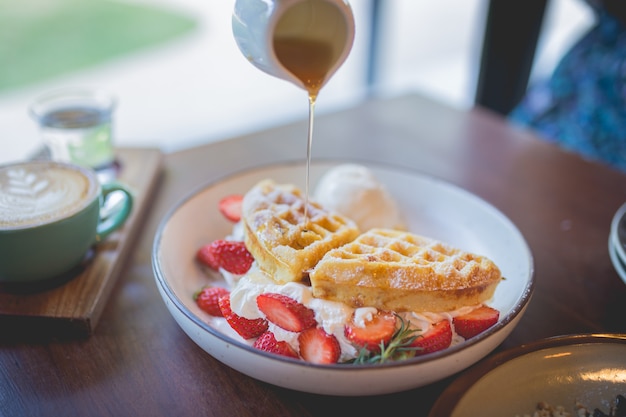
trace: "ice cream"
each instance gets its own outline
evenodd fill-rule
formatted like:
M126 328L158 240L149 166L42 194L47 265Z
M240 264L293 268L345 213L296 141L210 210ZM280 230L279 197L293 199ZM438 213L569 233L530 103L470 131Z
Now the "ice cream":
M360 230L364 232L374 227L387 228L403 228L401 217L396 203L383 184L379 182L367 167L355 164L344 164L331 169L321 178L316 187L313 198L325 208L338 212L356 222Z

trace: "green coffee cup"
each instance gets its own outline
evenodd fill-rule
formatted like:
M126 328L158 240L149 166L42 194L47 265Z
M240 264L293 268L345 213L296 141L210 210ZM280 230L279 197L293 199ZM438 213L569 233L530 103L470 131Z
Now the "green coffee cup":
M68 274L83 262L90 249L123 225L132 210L133 196L127 187L119 183L100 184L95 171L72 164L44 161L30 161L0 166L0 284L27 284L42 283ZM107 216L103 218L105 204L112 201L114 195L116 199Z

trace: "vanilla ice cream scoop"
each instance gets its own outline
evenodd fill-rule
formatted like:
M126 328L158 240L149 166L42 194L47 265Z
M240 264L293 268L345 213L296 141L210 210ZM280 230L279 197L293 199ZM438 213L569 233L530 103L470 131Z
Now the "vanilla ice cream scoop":
M331 169L319 180L313 198L325 208L339 213L355 221L362 233L374 227L383 228L403 228L400 214L396 203L382 183L378 181L370 170L364 166L353 164L344 164Z

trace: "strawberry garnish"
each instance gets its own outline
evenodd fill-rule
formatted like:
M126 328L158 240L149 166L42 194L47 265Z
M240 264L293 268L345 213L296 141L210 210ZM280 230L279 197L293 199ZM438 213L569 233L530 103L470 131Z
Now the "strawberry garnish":
M456 333L466 339L468 339L484 331L495 324L496 324L499 318L499 311L491 307L483 305L468 313L455 317L453 321Z
M358 347L366 349L369 351L379 351L381 343L387 344L391 339L396 329L396 318L394 314L389 312L379 312L366 322L364 327L361 327L352 321L345 326L344 333L347 339L353 344Z
M194 299L199 307L204 311L209 314L213 316L221 317L223 316L218 303L219 299L222 295L230 294L228 290L222 287L204 287L194 295Z
M221 240L216 240L209 244L204 246L199 249L196 255L197 259L204 264L212 268L217 270L221 268L231 273L240 275L246 273L250 268L255 259L252 256L245 246L244 242L239 241Z
M238 315L232 311L230 304L230 295L224 295L219 298L218 303L223 316L232 328L241 336L245 339L255 338L265 332L268 328L267 320L262 318L254 319L249 319Z
M260 350L276 354L294 358L298 359L299 357L297 352L285 341L278 341L273 333L269 331L266 331L257 338L252 346Z
M312 327L300 333L298 337L300 356L306 361L318 364L330 364L337 363L340 357L341 349L338 341L335 336L327 333L320 327Z
M267 319L271 322L285 330L295 332L299 332L317 325L314 311L293 299L285 295L276 293L265 293L259 295L256 300L259 310L264 313Z
M242 204L243 196L235 194L225 197L219 202L218 207L221 213L229 220L233 222L238 222L241 218L242 208Z
M218 270L219 268L219 261L216 255L214 250L211 246L211 243L200 247L196 253L196 258L200 263L213 269Z
M414 353L417 355L422 355L442 350L450 346L452 339L452 330L449 320L442 320L432 325L430 329L424 333L416 337L410 346L417 348Z

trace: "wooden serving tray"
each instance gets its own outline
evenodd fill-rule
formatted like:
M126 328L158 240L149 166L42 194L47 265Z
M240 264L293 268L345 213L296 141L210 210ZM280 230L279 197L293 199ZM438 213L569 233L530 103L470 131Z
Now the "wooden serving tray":
M103 242L93 249L86 258L84 264L60 279L52 288L0 287L0 339L81 338L88 338L95 329L105 304L127 257L132 248L148 207L161 170L162 156L160 150L148 148L121 148L116 152L119 165L116 179L129 187L134 195L132 212L123 227L112 234Z

